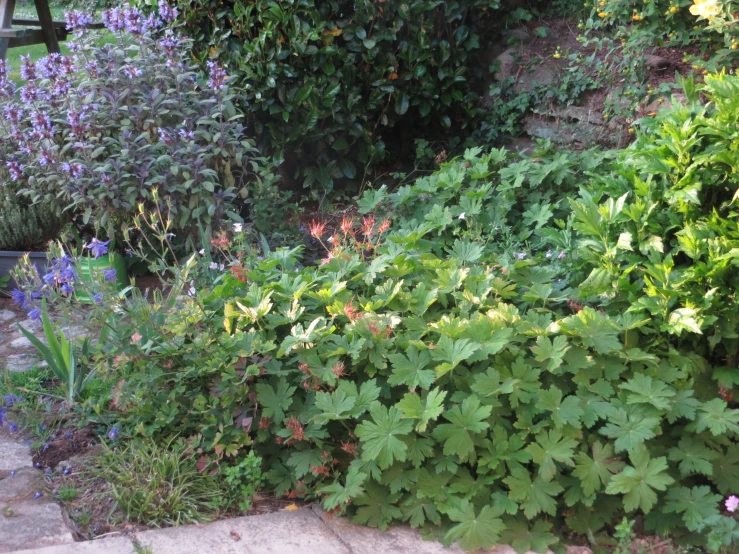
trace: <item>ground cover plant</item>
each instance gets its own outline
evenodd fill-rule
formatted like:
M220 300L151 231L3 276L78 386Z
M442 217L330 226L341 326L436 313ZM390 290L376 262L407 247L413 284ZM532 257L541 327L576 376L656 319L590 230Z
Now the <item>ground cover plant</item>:
M599 190L604 168L613 167L613 180L638 197L642 181L611 155L543 153L540 159L519 158L499 149L486 153L478 149L443 165L439 171L391 193L384 189L368 191L358 203L362 220L347 220L329 237L318 221L310 233L327 247L325 258L315 265L302 266L298 248L255 251L243 242L243 230L214 238L212 244L174 268L174 290L150 303L136 296L99 306L101 319L121 313L98 370L121 379L108 396L88 399L86 406L94 422L116 426L123 436L146 436L161 441L176 436L187 441L189 457L203 472L224 471L254 453L264 460L266 483L281 496L321 500L326 509L348 513L355 522L381 527L403 520L474 550L505 541L521 551L557 546L562 527L598 547L608 546L613 527L625 517L638 517L643 530L714 550L733 541L737 523L723 508L724 497L735 491L733 472L739 414L730 398L732 383L720 390L716 379L733 371L713 372L711 356L683 340L682 333L700 343L705 340L687 322L688 299L676 303L656 334L644 313L594 297L588 288L593 268L586 252L593 247L577 202L568 203L584 173ZM618 223L627 201L606 198L592 216ZM649 141L658 146L670 135L656 130ZM720 101L705 114L720 114ZM645 260L654 253L645 245ZM113 413L101 408L113 402Z
M193 521L201 510L248 511L250 498L261 485L287 498L321 502L325 509L382 529L401 521L470 550L509 542L519 551L562 549L564 542L585 542L596 550L620 549L636 529L708 552L733 552L738 538L739 411L734 400L737 381L736 170L739 77L717 73L699 84L684 80L686 101L635 127L635 143L623 151L558 152L542 142L530 158L488 146L475 148L454 159L437 158L437 171L399 186L368 188L340 223L331 226L317 217L307 228L320 256L314 262L298 247L275 247L238 222L198 236L200 243L184 257L166 236L178 215L169 210L139 210L122 239L169 286L153 292L102 290L95 298L90 324L106 328L106 339L89 346L96 377L74 403L80 418L113 443L129 444L140 468L119 474L119 502L139 521L175 522L169 509L149 511L145 489L125 494L154 463L169 467L176 459L198 490L182 516ZM19 273L32 286L14 294L18 300L74 307L68 270L77 263L73 250L58 251L51 279ZM130 237L162 237L145 248ZM206 492L213 485L231 492L212 497Z

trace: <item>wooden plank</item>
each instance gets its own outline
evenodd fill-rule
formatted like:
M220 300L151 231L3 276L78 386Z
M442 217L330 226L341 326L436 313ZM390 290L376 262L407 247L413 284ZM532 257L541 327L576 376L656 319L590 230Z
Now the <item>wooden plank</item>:
M0 28L0 38L20 38L32 35L35 31L34 29L12 28Z
M48 0L35 0L35 4L37 9L39 20L41 24L41 30L49 53L59 53L60 51L58 40L50 10Z
M8 48L13 48L45 43L44 35L41 29L22 29L27 32L23 34L23 35L7 39L0 39L0 40L9 40Z
M12 18L15 6L15 0L0 0L0 28L11 28L12 24ZM0 59L6 59L8 46L9 46L9 38L0 38Z
M33 19L14 18L11 23L14 25L29 26L36 27L40 27L41 23L39 20ZM63 29L66 31L66 21L53 21L53 26L57 29ZM88 25L87 28L92 29L103 29L105 25L101 22L95 22Z

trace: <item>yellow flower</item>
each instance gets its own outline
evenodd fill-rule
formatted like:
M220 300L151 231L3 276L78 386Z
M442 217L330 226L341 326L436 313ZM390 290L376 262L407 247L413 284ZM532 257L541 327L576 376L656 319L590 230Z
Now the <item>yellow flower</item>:
M554 53L553 56L553 58L558 59L560 58L560 54L558 53Z
M703 17L707 19L711 19L717 16L721 13L721 9L716 0L694 0L694 4L689 9L690 13L695 16Z
M679 11L679 8L675 6L672 6L669 11L673 13L675 13Z
M640 15L636 14L635 13L632 17L633 20L635 21L639 21L641 19Z
M598 13L598 16L601 18L605 18L607 15L607 13L602 11Z

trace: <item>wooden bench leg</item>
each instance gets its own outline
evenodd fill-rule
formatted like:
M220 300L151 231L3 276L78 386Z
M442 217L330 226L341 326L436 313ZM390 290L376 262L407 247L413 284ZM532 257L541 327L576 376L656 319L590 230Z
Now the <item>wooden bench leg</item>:
M55 29L48 2L48 0L35 0L35 4L37 9L39 20L48 52L51 53L59 53L60 49Z
M0 28L11 28L14 9L15 7L15 0L0 0ZM10 39L8 38L0 38L0 59L6 59L7 55L7 51Z

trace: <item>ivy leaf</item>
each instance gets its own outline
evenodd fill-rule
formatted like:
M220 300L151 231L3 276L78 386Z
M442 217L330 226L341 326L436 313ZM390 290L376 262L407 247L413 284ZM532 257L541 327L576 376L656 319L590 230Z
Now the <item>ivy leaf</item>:
M450 336L444 335L431 352L433 360L445 362L435 367L437 376L442 376L455 368L463 361L472 356L479 347L479 345L466 339L453 340Z
M526 517L531 519L542 511L552 516L556 515L557 502L553 497L561 493L564 489L556 482L545 482L540 476L532 481L528 470L522 467L517 467L512 470L511 475L502 481L509 487L509 499L518 501Z
M600 490L601 485L607 485L612 475L622 470L625 465L625 463L618 459L613 457L613 447L607 443L604 447L600 442L596 441L593 445L592 450L593 454L592 457L581 451L576 457L575 469L571 473L580 480L583 492L587 496L593 495L595 491Z
M706 486L698 486L691 489L686 487L678 487L670 490L668 494L664 510L667 513L675 512L683 514L683 519L689 531L696 531L704 524L706 519L719 514L717 504L722 500L722 496L717 494L712 494L710 487Z
M690 437L683 437L680 441L677 447L671 448L668 454L669 461L679 462L678 468L683 476L697 473L709 476L713 474L713 467L711 461L716 459L719 456L717 452L708 448L702 440Z
M668 410L676 394L675 390L670 387L660 380L654 380L650 376L643 374L636 374L633 378L620 386L621 389L634 393L627 396L627 404L649 404L660 410Z
M318 493L329 494L324 500L324 507L328 510L332 510L338 507L342 507L350 502L350 500L359 496L364 492L363 484L367 477L365 473L359 472L356 467L352 467L347 474L345 485L342 485L338 480L331 484L318 489Z
M568 438L563 438L561 432L557 430L550 430L548 434L545 430L537 436L537 442L529 445L526 449L532 456L533 461L539 466L539 474L544 481L551 481L556 474L557 470L555 462L558 462L568 466L573 466L574 449L578 443L574 439Z
M521 517L514 519L506 519L505 524L506 529L502 535L502 542L506 544L511 544L518 554L524 554L530 551L542 553L548 552L550 546L558 542L558 538L550 532L552 523L541 520L536 520L530 528L530 523Z
M424 403L418 395L411 393L406 393L404 397L396 406L403 414L403 418L417 419L420 420L416 425L416 432L424 433L430 420L436 420L443 411L443 403L447 393L438 389L434 389L427 394Z
M735 434L739 433L739 410L735 409L728 409L726 401L717 398L704 403L698 416L694 424L696 431L701 432L707 429L715 436L727 434L730 432Z
M402 510L396 505L401 496L400 492L393 494L386 488L373 482L368 482L365 488L365 494L358 497L353 501L354 505L358 506L356 513L352 519L352 522L378 528L384 532L387 528L389 523L402 517Z
M600 430L600 433L605 435L615 440L616 453L625 450L630 451L645 441L655 437L656 435L654 429L659 423L659 419L652 417L645 417L628 413L623 409L618 409L613 412L610 417L611 421Z
M735 444L731 444L727 449L725 454L720 454L713 463L713 474L711 478L721 493L726 494L733 493L739 490L739 445Z
M432 370L423 369L431 363L431 356L428 351L423 351L419 352L412 344L406 351L406 355L400 354L391 354L387 356L393 367L392 374L388 379L388 383L395 386L400 385L405 385L412 389L418 387L428 389L433 383L436 377L436 373Z
M445 540L450 541L460 540L460 545L467 551L490 548L498 544L501 532L505 529L503 522L499 517L503 512L500 508L492 506L484 506L477 515L474 506L469 500L462 500L459 506L449 510L447 514L451 520L458 523L445 535Z
M622 346L618 339L619 329L614 322L594 309L586 306L578 313L568 317L559 322L561 329L571 335L580 337L584 346L594 348L598 353L605 354L615 351L621 350Z
M355 433L362 443L362 460L377 460L381 470L389 467L394 460L405 461L406 457L407 446L399 437L411 433L414 422L402 420L402 414L393 406L388 409L378 401L373 401L370 407L370 412L373 422L365 421L359 424L356 428Z
M548 371L552 371L561 365L564 357L569 348L567 338L563 336L556 336L553 342L547 337L543 336L538 336L536 345L530 348L535 355L535 359L540 362L549 360L547 367Z
M561 428L568 424L578 428L581 426L580 421L584 413L579 400L576 396L572 395L562 400L563 394L557 387L553 386L547 391L541 391L539 394L539 400L536 406L538 409L552 412L552 421L557 428Z
M433 432L434 438L444 442L443 454L448 455L456 455L463 461L467 460L474 451L474 442L471 434L482 432L490 426L485 420L491 415L492 410L491 406L481 406L478 398L473 395L465 399L461 405L455 406L445 412L443 417L451 423L439 425Z
M639 444L630 452L630 459L633 466L628 466L620 473L612 477L606 489L606 494L624 494L624 508L629 512L639 508L645 513L649 512L657 501L657 495L654 490L664 491L675 480L666 473L668 467L666 458L662 457L651 459L648 451L643 444Z
M264 383L260 383L256 385L257 398L262 407L262 416L273 418L275 423L279 425L283 421L285 416L284 412L289 409L293 402L293 395L297 387L290 387L284 377L279 379L276 391L271 385Z

